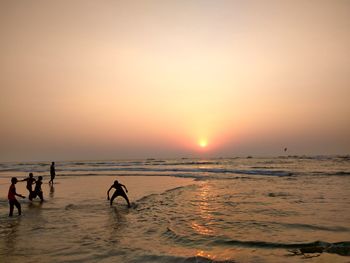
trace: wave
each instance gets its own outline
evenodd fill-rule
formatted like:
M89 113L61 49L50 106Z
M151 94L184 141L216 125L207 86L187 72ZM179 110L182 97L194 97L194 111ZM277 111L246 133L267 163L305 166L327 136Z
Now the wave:
M290 223L266 221L261 221L248 220L244 221L237 221L234 223L239 224L251 224L265 226L267 225L272 226L288 228L292 228L313 230L317 230L333 232L345 232L350 231L350 229L346 227L338 226L328 226L316 225L297 223Z
M60 171L83 172L87 171L104 172L162 172L178 172L197 173L201 173L224 174L235 174L258 175L282 176L291 176L294 174L290 171L276 170L256 170L258 169L250 170L239 170L235 169L217 168L195 168L197 169L189 168L158 168L154 167L150 168L146 167L124 167L122 168L118 167L113 168L101 168L97 169L91 168L79 168L63 169Z
M178 174L186 174L182 177L189 177L201 179L207 178L224 179L231 179L232 175L286 176L350 176L349 166L344 162L349 160L350 156L288 156L277 158L255 158L247 160L246 158L237 158L233 159L227 158L201 159L170 159L166 160L153 158L141 160L107 161L68 161L57 164L56 171L58 175L70 173L85 173L98 175L104 173L113 173L117 174L124 173L135 173L162 174L167 173L171 176L182 176ZM5 173L20 172L49 173L49 163L39 162L27 163L0 163L0 174ZM325 160L330 162L319 167L319 163ZM312 161L302 161L302 167L299 161L304 159ZM225 178L227 174L229 178Z
M329 253L336 254L343 256L350 256L350 241L346 241L331 243L323 241L317 241L306 243L283 243L260 241L254 241L232 240L226 240L222 237L210 236L211 241L209 243L207 238L206 241L207 245L212 246L231 246L248 248L271 249L287 249L296 254L313 253L321 253L325 252ZM166 230L163 234L164 236L182 244L194 245L201 242L201 240L197 240L194 235L187 237L179 234L174 230L169 227L168 226Z
M330 174L330 175L341 176L349 176L350 175L350 171L338 171L340 172L335 172Z
M165 165L170 165L174 166L181 165L217 165L221 164L221 162L213 161L190 161L188 162L166 162L162 164Z
M289 223L282 223L281 225L293 228L301 228L314 230L318 230L334 232L339 232L350 231L350 229L345 227L337 226L327 226L311 225L307 224Z
M224 261L209 258L200 256L185 257L166 255L144 255L132 260L132 262L137 263L146 263L150 262L151 263L156 262L177 263L234 263L237 261L231 260L222 260Z
M251 180L255 180L255 178L244 176L240 176L224 175L218 174L206 175L190 173L181 173L177 172L177 173L125 173L118 174L120 173L95 173L73 174L75 173L69 174L61 174L57 176L60 177L76 177L95 176L99 176L122 177L141 176L154 177L170 177L183 178L194 179L195 181L216 180L233 180L242 179ZM48 175L43 175L44 178L48 178L50 176ZM248 175L250 174L245 174Z
M301 176L305 175L326 176L350 176L350 171L344 171L326 172L322 171L304 172L293 172L286 170L282 170L264 169L263 170L261 166L260 169L254 169L244 170L221 168L176 168L168 167L170 168L144 167L116 167L114 168L88 168L84 169L84 168L61 169L61 171L80 172L92 171L93 172L131 172L166 173L164 172L173 173L189 173L196 174L203 173L212 174L249 175L256 175L277 176L281 177L286 176ZM6 171L17 171L12 169Z
M167 238L171 239L171 240L179 243L182 244L194 245L195 241L194 239L181 235L177 234L176 231L175 231L169 227L168 226L163 234L164 237Z
M139 203L148 202L149 199L163 195L169 194L169 193L181 191L181 190L187 188L195 186L193 185L189 185L185 186L180 186L176 187L166 190L160 194L154 193L144 196L134 202Z
M318 241L307 243L279 243L259 241L252 241L230 240L217 240L210 243L213 245L224 245L245 247L254 248L261 248L278 249L276 248L285 249L294 249L298 250L302 253L318 253L323 252L332 253L344 256L350 256L350 241L346 241L333 243L330 243L322 241Z

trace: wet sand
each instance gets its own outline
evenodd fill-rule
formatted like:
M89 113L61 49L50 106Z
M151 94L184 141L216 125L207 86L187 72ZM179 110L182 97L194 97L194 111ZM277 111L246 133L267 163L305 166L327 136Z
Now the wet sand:
M44 198L49 204L56 204L59 200L60 203L65 201L69 204L74 203L75 200L85 200L96 199L100 200L101 205L105 203L109 187L113 184L114 180L117 180L126 186L129 192L127 194L131 203L145 196L152 194L160 193L173 188L195 183L193 179L185 178L180 178L164 176L86 176L64 177L56 177L53 185L48 184L49 179L48 175L44 180L42 187ZM16 185L17 192L26 196L26 199L17 198L23 205L24 215L26 204L31 203L28 199L28 193L25 182L18 182ZM0 199L2 202L7 201L7 194L10 183L10 178L1 178L0 185L0 190L1 194ZM125 201L119 196L114 202L121 203ZM34 203L40 202L38 198L34 200ZM114 193L113 188L110 192L110 196ZM21 177L17 177L19 180L25 178L25 176Z
M167 190L181 186L193 184L193 179L158 176L151 177L141 176L116 177L112 176L87 176L61 177L57 176L54 186L48 184L49 177L44 178L43 190L45 202L41 203L38 198L31 202L27 199L18 198L22 206L22 216L17 216L17 210L14 211L14 217L8 218L7 190L10 184L6 184L7 178L2 178L0 186L0 219L1 223L0 232L0 262L78 262L85 262L86 257L90 258L89 262L102 260L97 254L102 253L100 247L103 243L113 246L115 241L123 234L121 230L125 224L129 224L126 218L129 213L125 200L120 197L116 198L112 208L107 200L107 191L116 179L127 187L130 201L135 208L135 202L143 197L154 194L159 194ZM29 196L25 187L25 182L18 182L16 186L17 192ZM110 197L114 192L112 188ZM111 233L116 237L110 237ZM105 253L103 257L109 254Z

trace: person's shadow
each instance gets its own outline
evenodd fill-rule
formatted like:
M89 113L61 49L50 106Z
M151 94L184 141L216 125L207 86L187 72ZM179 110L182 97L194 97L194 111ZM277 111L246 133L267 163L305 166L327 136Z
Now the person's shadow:
M125 215L128 212L126 208L125 211L120 211L115 207L111 207L110 209L109 216L108 220L106 222L106 229L109 229L109 237L108 239L111 244L119 243L121 235L124 231L128 224L128 221Z
M118 211L119 210L115 207L112 207L111 210L111 214L110 225L112 226L113 230L118 230L126 223L126 219L124 215Z
M55 189L52 183L50 186L50 193L49 194L50 198L53 198L54 196Z

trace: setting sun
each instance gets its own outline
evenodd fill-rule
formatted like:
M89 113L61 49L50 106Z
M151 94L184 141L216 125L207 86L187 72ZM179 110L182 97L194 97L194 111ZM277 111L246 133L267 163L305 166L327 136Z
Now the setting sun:
M203 139L199 141L199 145L202 149L203 148L207 147L208 143L207 144L207 140Z

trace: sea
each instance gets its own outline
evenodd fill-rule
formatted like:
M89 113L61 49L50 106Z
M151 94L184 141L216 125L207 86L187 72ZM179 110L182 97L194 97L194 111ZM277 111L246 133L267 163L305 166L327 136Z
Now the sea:
M156 158L131 160L73 161L56 162L56 176L54 185L48 185L50 162L12 162L0 163L0 262L184 262L350 262L350 156L312 156L242 157L199 159L195 158L163 159ZM32 171L36 178L40 175L44 177L44 203L18 198L22 205L22 215L18 217L16 208L13 217L8 217L7 193L11 177L25 178ZM132 207L127 209L125 200L118 197L111 207L107 199L107 190L117 179L127 187ZM19 193L26 195L25 183L19 182L16 186Z

